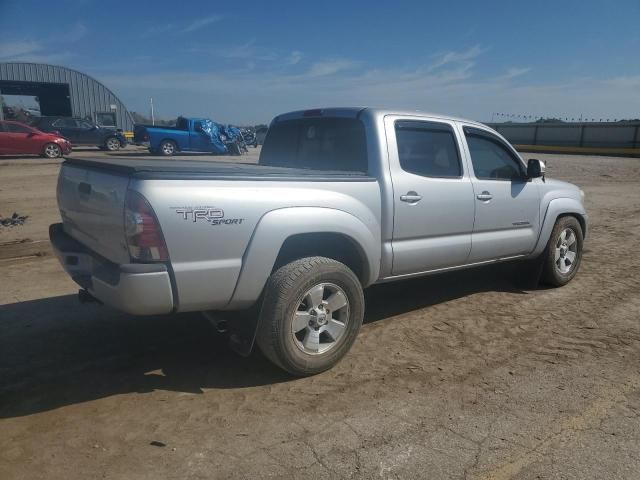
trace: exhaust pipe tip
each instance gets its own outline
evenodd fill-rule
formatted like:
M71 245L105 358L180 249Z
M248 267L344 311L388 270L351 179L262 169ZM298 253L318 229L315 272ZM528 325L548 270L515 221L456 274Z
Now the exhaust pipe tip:
M221 334L226 334L229 330L229 326L227 320L222 319L210 312L204 311L206 312L201 312L204 316L210 323L217 332Z

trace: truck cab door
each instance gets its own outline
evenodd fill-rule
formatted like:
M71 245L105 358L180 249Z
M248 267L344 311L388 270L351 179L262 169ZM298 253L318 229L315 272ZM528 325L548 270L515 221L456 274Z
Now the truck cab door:
M202 124L198 121L194 121L193 126L189 131L189 139L190 149L194 151L208 152L212 151L212 146L210 137L202 130Z
M102 142L101 133L96 126L89 122L81 119L74 119L76 131L75 135L78 139L78 144L95 145L100 145Z
M51 123L51 130L59 132L62 136L68 139L72 144L77 145L82 143L78 130L75 119L71 118L60 118Z
M540 197L538 185L539 179L526 179L526 167L514 149L504 140L487 130L464 125L465 149L469 157L475 205L475 224L472 237L472 248L469 262L479 262L493 259L513 257L530 253L537 242L540 224Z
M386 116L385 129L388 144L389 160L393 189L394 216L392 245L393 255L392 275L402 275L439 269L466 264L471 248L471 237L474 219L474 197L470 178L464 167L461 144L454 123L442 120L424 120L416 117Z

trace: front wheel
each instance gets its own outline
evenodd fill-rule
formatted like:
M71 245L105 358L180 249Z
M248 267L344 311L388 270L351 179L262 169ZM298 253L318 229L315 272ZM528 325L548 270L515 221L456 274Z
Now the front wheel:
M121 147L121 145L119 139L115 137L110 137L106 139L104 146L107 150L112 152L114 151L118 151Z
M544 282L557 287L565 285L571 281L578 271L581 262L583 247L583 233L581 225L575 217L569 216L559 218L552 231L543 261L543 274L542 278Z
M356 275L342 263L325 257L309 257L294 261L280 268L269 278L265 291L256 340L261 350L269 360L293 375L304 376L316 374L331 368L343 358L351 347L362 324L364 312L364 299L362 287Z
M50 159L61 157L62 153L61 149L57 144L53 143L50 143L46 144L43 150L43 156L47 158L52 158Z

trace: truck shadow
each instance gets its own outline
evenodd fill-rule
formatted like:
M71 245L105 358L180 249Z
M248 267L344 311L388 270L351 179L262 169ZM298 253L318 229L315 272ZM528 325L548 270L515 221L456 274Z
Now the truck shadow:
M18 417L119 394L160 390L200 393L205 389L243 388L294 380L266 360L257 349L249 358L240 357L230 350L224 337L216 333L211 325L200 314L188 314L134 318L94 304L78 304L74 294L0 306L0 418ZM502 270L507 266L497 266L371 287L367 293L366 324L482 291L525 292L514 288Z

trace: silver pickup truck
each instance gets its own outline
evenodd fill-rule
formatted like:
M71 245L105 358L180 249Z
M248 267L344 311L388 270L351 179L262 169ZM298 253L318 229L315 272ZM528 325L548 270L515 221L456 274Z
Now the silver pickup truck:
M255 341L270 360L295 375L310 375L330 368L346 354L360 329L364 313L363 289L374 284L508 260L522 260L529 273L556 287L570 282L579 268L588 222L582 191L574 185L545 178L544 163L531 158L527 164L503 137L480 123L438 115L364 108L330 108L295 112L277 116L271 124L257 165L198 161L121 159L107 160L67 159L60 170L57 194L62 223L50 226L50 239L65 270L82 287L81 294L128 313L143 315L196 311L207 312L211 319L226 318L232 346L248 355Z

